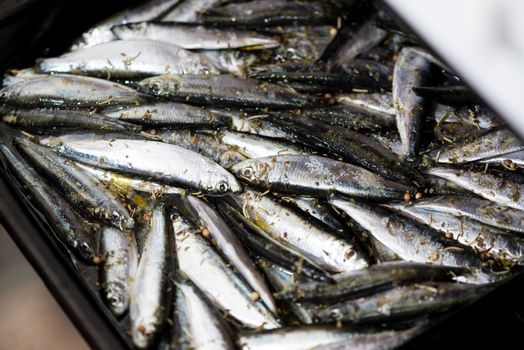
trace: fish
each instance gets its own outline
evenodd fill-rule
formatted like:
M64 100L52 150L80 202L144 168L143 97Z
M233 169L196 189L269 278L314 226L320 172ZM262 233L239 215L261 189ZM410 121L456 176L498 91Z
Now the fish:
M124 121L154 127L185 128L214 128L230 124L230 119L226 116L218 113L214 113L195 106L182 103L163 102L143 104L137 106L117 106L105 108L100 111L101 114Z
M362 297L405 284L417 282L440 281L450 281L453 276L460 273L461 269L425 264L400 261L398 262L389 262L382 264L372 266L366 269L349 272L337 275L335 284L331 284L314 281L309 281L305 283L296 282L291 288L279 292L275 295L278 300L292 300L309 302L332 303L336 301L354 299Z
M112 119L102 114L77 110L47 109L8 109L0 112L3 122L14 127L32 130L39 132L53 130L59 128L64 128L90 130L99 130L109 132L138 132L142 129L140 127L126 122Z
M98 107L112 105L121 105L138 104L146 102L150 97L124 85L96 78L61 74L45 76L24 81L1 89L0 92L0 101L11 105L23 107L51 107L84 108Z
M96 179L73 164L66 159L59 156L45 147L37 144L24 138L16 138L15 143L22 151L39 172L43 176L56 186L56 187L70 204L92 218L106 223L118 228L125 230L131 230L134 226L134 221L119 200L100 183Z
M272 295L263 278L253 263L247 252L242 245L234 232L232 231L224 220L211 205L202 200L197 197L189 195L187 200L191 206L198 214L199 219L201 223L209 232L211 238L217 247L239 273L260 296L261 299L271 312L276 313L277 307Z
M399 132L403 147L403 154L408 160L412 160L416 157L423 120L427 107L424 98L416 95L412 90L414 86L423 84L428 78L428 76L431 72L431 63L421 54L417 48L411 47L407 47L402 49L395 64L393 79L393 102L396 112L397 128Z
M396 112L393 103L393 98L391 94L385 93L352 93L348 94L338 94L334 96L336 102L342 104L356 107L360 107L361 109L369 111L370 110L386 118L392 116L394 117Z
M20 82L26 81L31 79L43 77L46 75L42 74L36 72L33 68L20 69L22 70L13 69L4 74L2 82L2 87L6 87L11 86Z
M145 40L118 40L70 52L58 57L41 59L36 65L41 72L84 75L112 79L137 79L164 74L211 74L219 72L212 61L207 57L161 41Z
M159 97L200 105L227 106L253 107L294 108L304 107L313 104L313 98L298 93L293 90L267 83L261 83L227 74L211 75L186 74L184 75L163 75L142 80L137 84L138 90Z
M520 151L524 149L524 143L519 140L507 127L501 127L488 130L480 135L469 136L457 141L453 144L444 146L433 150L428 155L438 163L457 164L468 163L495 157L514 152Z
M104 227L101 232L100 247L100 254L103 262L100 271L100 277L102 293L109 307L115 316L120 317L127 311L129 305L138 267L138 254L137 245L134 233L130 232L125 232L112 227Z
M289 134L270 124L268 120L269 115L248 115L243 113L231 112L227 114L231 119L231 123L228 127L229 130L272 138L281 139L289 139ZM212 111L218 111L214 109L209 109Z
M468 218L495 228L499 228L498 233L502 233L508 230L516 232L524 232L524 212L505 206L493 202L489 200L469 196L453 195L443 195L419 200L410 204L409 208L417 210L420 209L430 212L439 212L453 215L460 218Z
M108 141L103 140L87 141L78 140L64 141L57 149L58 153L67 158L99 168L152 179L161 183L218 194L241 191L241 186L231 174L211 160L185 148L171 144L154 141L144 140L115 139Z
M340 321L354 323L379 322L425 314L445 311L469 302L489 292L489 287L473 286L466 284L439 282L416 284L398 287L369 296L328 306L317 315L318 319L323 322Z
M151 345L158 334L167 316L166 305L168 298L168 281L170 270L170 244L172 232L168 220L168 214L163 204L158 204L152 209L150 227L144 242L132 291L130 306L131 331L134 345L139 348L146 348Z
M160 17L161 21L170 22L175 22L190 23L200 21L200 15L208 9L212 8L219 5L226 3L227 0L180 0L178 5L173 8L169 11Z
M58 239L70 249L77 256L87 263L92 264L99 262L98 250L94 240L87 227L86 223L80 215L72 209L70 205L51 186L47 184L37 172L32 168L12 146L1 143L0 150L4 166L8 167L14 176L19 182L27 194L30 195L31 201L40 211Z
M172 224L175 235L177 257L180 270L201 290L212 303L246 327L252 328L271 329L280 327L279 323L262 303L254 298L253 290L245 283L218 253L208 240L204 238L196 227L182 217L178 215L172 219Z
M189 281L177 281L175 284L176 292L175 309L175 336L173 337L172 344L176 349L221 349L225 350L230 349L235 349L234 343L221 318L217 311L209 303L201 292Z
M450 105L471 104L477 102L477 98L475 94L468 87L460 85L441 86L424 86L423 83L417 86L413 86L413 92L420 96L433 99L442 104Z
M361 269L368 266L367 257L358 245L348 239L337 236L319 223L309 221L297 212L266 196L262 196L257 192L246 190L242 193L235 195L233 199L238 207L251 222L265 232L265 237L281 244L294 251L306 260L323 269L335 273Z
M489 129L498 127L504 124L499 117L486 107L480 105L466 106L449 106L437 103L434 107L433 117L437 122L441 121L446 122L463 122L471 124L483 129Z
M518 151L502 155L484 159L477 161L480 163L494 165L501 165L505 168L509 170L515 170L520 167L524 166L524 150L520 150L522 151Z
M428 174L440 177L452 182L465 189L491 201L519 210L524 210L524 199L521 195L523 184L513 180L497 176L494 174L479 172L468 171L460 169L443 168L439 167L433 167L428 170Z
M339 193L357 197L375 199L402 198L406 192L412 192L412 188L387 180L363 168L324 157L312 155L280 155L276 156L246 160L232 167L231 171L239 178L253 186L276 192L304 195L322 196L326 197L333 193Z
M300 147L292 143L284 141L257 135L235 132L225 130L219 132L217 136L220 142L239 152L247 158L258 158L282 155L301 154L306 154L306 151Z
M127 41L132 40L140 40L159 41L174 45L187 50L228 50L241 49L250 50L270 49L278 47L280 44L279 39L254 32L238 30L224 30L198 24L181 23L173 22L137 22L113 26L111 30L119 39Z
M522 238L472 220L464 218L460 218L453 215L440 212L434 212L421 209L416 209L400 204L393 203L384 205L398 211L418 221L444 233L448 237L453 239L464 245L472 247L476 251L483 255L512 263L520 261L524 255L524 239Z
M269 2L261 0L254 0L245 2L227 4L223 6L209 8L201 14L199 20L203 23L220 26L235 26L255 28L281 26L285 26L293 24L304 24L311 25L328 24L335 25L339 15L336 8L328 3L317 1L309 1L305 3L295 1L281 0L273 1Z

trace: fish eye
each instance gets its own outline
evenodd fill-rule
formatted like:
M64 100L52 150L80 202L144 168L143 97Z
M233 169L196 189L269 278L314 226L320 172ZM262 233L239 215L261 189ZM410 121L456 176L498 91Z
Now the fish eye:
M157 80L153 81L150 85L150 89L154 91L156 91L160 90L160 89L162 85L161 81Z
M224 193L228 191L229 189L229 185L226 181L222 180L223 181L218 182L215 188L220 193Z
M251 178L254 174L254 171L252 167L250 166L246 167L242 170L242 175L247 178Z
M89 244L85 242L82 242L79 247L80 250L87 253L91 251Z

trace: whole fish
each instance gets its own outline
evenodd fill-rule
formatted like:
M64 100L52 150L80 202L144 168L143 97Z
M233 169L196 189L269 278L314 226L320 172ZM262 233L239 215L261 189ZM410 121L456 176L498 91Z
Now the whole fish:
M438 280L450 280L452 276L461 270L443 266L406 262L391 262L372 266L366 269L349 272L337 275L335 284L320 283L315 281L311 281L304 283L296 283L290 288L275 295L278 300L286 300L313 301L322 302L353 299L411 282L424 282Z
M479 257L464 247L449 248L454 246L433 229L419 226L407 218L399 216L382 208L348 200L333 195L329 200L329 203L342 210L378 240L405 260L421 263L457 267L479 269L481 265L481 261Z
M416 334L417 329L400 330L396 331L392 330L377 331L369 330L359 330L347 327L338 328L331 325L310 325L312 326L289 327L271 331L241 334L237 342L245 350L293 350L316 349L330 349L330 346L342 347L342 349L356 349L360 350L381 349L393 349L400 345Z
M157 135L162 141L180 146L192 151L196 152L214 161L224 168L229 169L236 164L246 159L246 157L237 151L219 142L219 141L213 134L192 132L185 130L161 130Z
M256 301L252 290L236 273L216 251L214 247L203 237L200 232L185 219L177 215L172 221L176 241L178 262L180 270L185 273L196 286L217 306L245 326L251 328L273 329L280 326L268 310L261 303Z
M127 9L96 25L83 34L81 37L74 42L70 49L72 51L92 46L111 41L117 39L111 31L111 26L120 24L144 21L148 21L156 19L162 16L180 2L180 0L152 0L133 8Z
M244 214L250 221L263 230L268 238L285 246L303 256L307 260L327 271L338 272L357 270L368 266L367 258L357 245L346 239L329 232L325 227L317 223L309 221L295 211L282 205L266 196L262 196L255 192L247 190L245 192L234 197L237 206L243 210Z
M89 77L83 77L71 75L52 75L27 80L4 88L0 90L0 101L12 105L28 107L68 107L83 108L98 107L110 105L119 105L138 104L146 102L150 97L126 86L105 80Z
M344 301L327 307L317 315L319 320L325 322L337 320L354 323L377 322L383 322L387 320L403 318L430 313L441 312L471 301L486 293L490 288L455 283L433 282L433 283L404 286L377 293L371 296L349 301Z
M175 309L175 336L172 343L177 349L190 349L194 350L207 349L211 350L215 349L220 350L235 349L234 343L218 313L205 299L205 297L190 281L177 281L175 284L176 292Z
M143 104L136 106L109 107L102 110L101 113L112 118L117 118L123 121L157 127L196 128L208 127L213 128L230 124L230 119L226 116L183 103L159 102L160 103Z
M441 147L431 151L429 155L439 163L450 163L454 164L471 162L499 156L510 153L519 151L524 149L524 144L508 129L504 127L489 130L481 135L477 135L464 138L453 144Z
M146 348L151 345L161 328L166 317L166 303L168 296L168 275L170 271L170 248L171 234L166 211L162 205L158 205L152 209L150 227L145 239L137 271L130 304L131 331L134 345L139 348Z
M277 313L277 308L274 299L265 282L261 274L260 274L235 234L220 215L216 211L213 207L204 201L194 196L189 195L187 200L196 212L203 226L208 229L210 235L217 247L231 263L239 273L260 296L261 299L271 312Z
M292 193L302 195L328 196L332 193L340 193L353 196L373 199L402 198L404 194L412 189L406 186L385 179L363 168L324 157L311 155L282 155L246 160L232 167L231 171L239 178L254 186L282 193Z
M159 97L201 105L253 107L296 108L307 106L313 104L313 99L289 89L267 83L262 83L225 74L213 75L185 74L187 75L165 75L144 79L137 84L139 90Z
M248 158L257 158L281 155L300 154L304 154L307 152L293 143L252 134L248 134L228 131L222 131L218 133L217 138L224 144L239 152Z
M44 73L63 73L122 79L137 79L164 74L200 74L219 73L212 61L206 57L183 49L177 46L160 41L144 40L118 40L74 51L55 58L45 58L38 63L38 68Z
M253 0L245 2L227 4L223 6L210 8L201 14L201 21L212 25L231 26L249 27L258 28L263 27L284 26L294 24L306 24L310 25L327 24L335 24L339 15L336 8L327 3L319 1L309 1L305 3L291 0L278 0L269 2L262 0Z
M416 209L396 203L386 205L386 206L401 212L414 219L444 233L446 236L456 240L461 244L472 247L477 252L499 260L505 260L512 263L521 260L524 255L524 239L513 235L509 235L505 232L469 219L457 217L447 213L429 211L422 209Z
M228 1L226 0L180 0L178 5L176 6L168 12L161 16L161 21L172 22L177 22L190 23L199 21L200 14L204 13L208 9L222 4Z
M524 232L524 212L520 210L515 209L492 202L488 200L469 196L447 195L419 200L411 204L410 207L417 210L422 209L431 212L439 212L453 215L460 218L461 217L468 218L504 230L508 230L518 232Z
M412 89L414 86L423 84L427 80L431 70L431 63L421 54L417 48L409 47L405 47L400 53L395 65L393 77L393 103L396 111L397 125L403 147L403 155L409 160L413 160L417 154L419 139L423 121L424 114L426 110L426 104L423 97L417 96Z
M0 144L0 151L2 155L4 165L8 167L30 196L31 200L44 216L47 222L60 241L64 244L87 263L96 263L100 259L97 254L97 249L93 238L88 231L84 221L54 189L44 182L38 173L11 147L5 144Z
M519 182L497 176L494 174L480 172L476 172L459 169L443 168L436 167L428 169L428 174L440 177L450 181L465 189L494 202L519 210L524 210L524 196L521 196L522 191L524 191L523 184Z
M113 119L101 114L75 110L43 109L8 109L8 110L0 112L3 116L2 121L7 124L15 127L28 129L38 131L53 130L57 128L65 128L90 130L100 130L108 132L138 132L142 129L135 125L126 122Z
M220 50L243 49L248 50L269 49L277 47L281 44L275 38L253 32L234 30L223 30L201 25L171 22L140 22L138 23L131 23L114 26L111 31L120 39L128 41L131 40L148 40L159 41L174 45L189 50Z
M179 146L153 141L121 139L115 139L108 141L66 141L56 148L60 154L68 158L85 164L104 169L142 177L146 177L169 185L182 186L189 188L217 194L241 191L241 186L233 176L213 161L194 152Z
M134 234L130 232L124 232L114 228L108 227L104 227L101 232L100 247L102 263L102 268L100 268L102 293L111 310L115 316L120 317L126 312L129 306L138 266L138 255L137 246Z
M23 138L17 138L15 142L39 172L41 174L54 184L68 202L79 209L86 214L95 219L100 220L122 229L128 230L132 229L134 225L134 221L124 207L113 194L109 192L104 186L88 173L84 171L66 159L59 156L45 147Z

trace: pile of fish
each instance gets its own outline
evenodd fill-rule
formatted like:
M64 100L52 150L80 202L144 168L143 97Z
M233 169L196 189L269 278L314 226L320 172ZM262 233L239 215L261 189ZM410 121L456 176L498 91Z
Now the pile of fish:
M464 86L459 77L370 1L222 0L153 0L92 27L61 56L39 59L35 67L7 72L0 92L1 132L0 153L7 176L25 195L28 203L48 225L57 241L83 275L94 270L99 283L91 284L137 348L228 349L394 349L423 331L436 318L487 293L516 272L524 260L524 144Z

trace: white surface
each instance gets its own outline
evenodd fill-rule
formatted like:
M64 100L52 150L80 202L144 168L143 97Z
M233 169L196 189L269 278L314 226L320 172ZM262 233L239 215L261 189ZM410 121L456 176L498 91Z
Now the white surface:
M522 108L524 100L524 0L384 0L404 18L432 47L464 80L520 134L524 136L524 112Z

